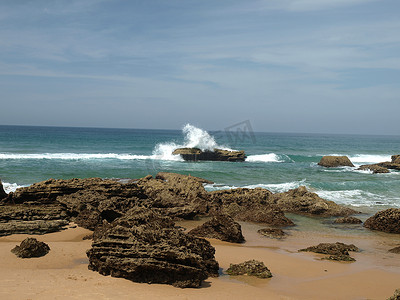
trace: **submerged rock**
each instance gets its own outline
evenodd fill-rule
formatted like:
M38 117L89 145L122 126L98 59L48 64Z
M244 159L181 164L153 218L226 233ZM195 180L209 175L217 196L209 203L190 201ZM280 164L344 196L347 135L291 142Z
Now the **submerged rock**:
M271 197L273 202L281 209L286 212L296 213L308 215L314 215L326 217L333 216L347 216L352 215L358 213L358 212L352 209L345 207L339 205L332 201L329 201L321 198L315 193L310 192L303 186L298 187L300 188L292 189L287 192L274 194Z
M209 193L213 209L218 213L223 213L232 216L235 220L255 222L276 226L293 226L294 224L291 220L284 216L284 212L274 203L270 200L272 193L266 189L258 188L253 189L241 188L229 190L214 191Z
M152 210L144 208L133 208L122 217L117 219L110 224L105 221L103 226L97 227L94 233L94 240L91 249L86 252L89 259L89 269L96 271L103 275L110 275L114 277L120 277L137 282L170 284L177 287L199 287L208 276L218 276L219 267L214 257L215 250L208 241L184 233L175 226L171 218L163 216Z
M230 216L226 215L219 215L214 217L210 220L199 226L191 230L188 234L190 234L201 237L212 238L218 239L224 241L235 243L243 243L245 240L243 236L240 224L234 221Z
M350 217L345 217L339 218L334 221L334 223L339 224L361 224L362 222L361 220L355 217L349 216Z
M282 229L274 228L262 228L264 229L259 229L257 232L262 235L270 238L281 239L285 237L286 235L286 234Z
M41 257L45 255L50 251L50 247L45 243L41 242L34 238L26 238L26 239L22 241L20 245L12 249L11 252L18 256L18 257L23 258Z
M230 161L232 162L243 161L247 158L244 151L234 151L218 149L214 149L213 151L207 150L203 151L198 148L179 148L174 150L172 154L175 155L180 155L184 160L189 161Z
M243 275L254 276L260 278L268 278L272 277L272 274L269 269L265 266L263 262L258 261L254 260L250 260L239 264L230 264L230 267L226 270L227 274L236 276L237 275Z
M349 251L359 251L358 247L352 244L348 245L343 243L337 242L335 243L320 243L320 244L316 246L312 246L304 249L300 249L299 252L311 252L331 255L329 256L324 258L324 259L341 261L355 261L355 259L350 256L348 252Z
M353 163L350 160L347 156L323 156L318 165L326 167L336 167L345 166L354 167Z
M368 229L381 231L389 233L395 233L400 234L400 209L391 208L386 210L378 212L373 216L367 219L364 223L364 227L368 228Z

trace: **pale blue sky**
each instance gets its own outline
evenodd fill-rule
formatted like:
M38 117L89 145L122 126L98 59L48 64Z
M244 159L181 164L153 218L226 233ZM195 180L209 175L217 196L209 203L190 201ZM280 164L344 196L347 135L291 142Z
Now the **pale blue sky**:
M0 124L180 129L187 121L206 129L219 130L244 120L250 120L255 131L387 134L400 134L400 2L396 0L212 0L161 0L135 0L9 1L0 1Z

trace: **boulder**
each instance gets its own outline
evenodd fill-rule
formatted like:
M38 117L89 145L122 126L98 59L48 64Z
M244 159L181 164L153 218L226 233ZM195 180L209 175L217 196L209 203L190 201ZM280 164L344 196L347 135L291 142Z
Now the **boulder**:
M353 163L350 160L347 156L323 156L318 165L325 167L338 167L345 166L354 167Z
M110 223L103 221L103 225L96 228L91 249L86 252L89 259L89 269L98 272L103 275L125 278L137 282L170 284L174 286L183 288L190 287L199 287L203 281L210 276L218 276L219 265L214 258L215 250L208 241L184 233L175 225L171 218L163 216L155 211L147 208L140 208L136 207L128 211L121 217Z
M193 229L187 233L200 237L213 238L218 239L224 241L235 243L243 243L245 240L243 236L240 224L234 221L230 216L226 215L219 215L214 217L210 220L199 226Z
M378 212L373 216L367 219L364 223L364 227L368 228L368 229L381 231L389 233L395 233L400 234L400 209L391 208L386 210Z
M243 275L254 276L260 278L268 278L272 277L272 275L269 269L265 266L263 262L258 261L254 260L250 260L239 264L230 264L230 266L226 271L227 274L235 276L239 275Z
M387 250L391 253L393 253L400 254L400 246L398 246L393 248L389 250Z
M400 300L400 289L396 289L393 295L393 296L390 297L386 300Z
M180 155L184 160L189 161L230 161L232 162L243 161L247 158L244 151L235 151L219 149L214 149L213 151L207 150L203 151L198 148L179 148L174 150L172 154L175 155Z
M217 213L227 214L234 218L235 220L261 223L274 226L293 226L294 224L291 220L284 216L284 212L274 203L270 200L272 193L266 189L258 188L253 189L241 188L236 189L215 191L209 193L212 209Z
M0 179L0 200L1 200L7 197L8 195L5 191L2 183Z
M327 254L330 256L323 258L328 260L347 261L355 261L355 259L350 256L348 252L349 251L359 251L359 250L356 246L352 244L348 245L343 243L337 242L335 243L320 243L320 244L316 246L312 246L304 249L300 249L299 252L311 252L323 254Z
M45 243L41 242L34 238L25 238L27 239L23 240L19 246L18 245L10 251L13 253L17 256L21 258L41 257L45 255L50 251L50 247Z
M361 224L362 222L361 220L355 217L349 216L350 217L345 217L339 218L334 221L334 223L339 224Z
M385 173L389 173L390 172L389 169L378 164L371 164L369 165L362 165L356 170L369 170L373 172L373 174Z
M282 229L274 228L262 228L264 229L259 229L257 232L260 234L269 238L282 239L286 236L286 234Z
M310 192L303 186L298 187L300 188L293 189L283 193L279 193L271 195L271 200L281 209L285 212L300 214L320 216L324 217L335 216L347 216L352 215L358 213L358 212L352 209L345 207L339 205L332 201L329 201L321 198L315 193Z

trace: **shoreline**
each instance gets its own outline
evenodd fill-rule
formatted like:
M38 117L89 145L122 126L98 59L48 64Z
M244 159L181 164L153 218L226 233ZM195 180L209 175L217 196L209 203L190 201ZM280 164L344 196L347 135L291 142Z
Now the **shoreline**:
M223 273L220 277L206 279L201 288L180 289L168 285L137 283L125 279L102 275L87 269L88 260L85 251L91 247L91 240L81 240L92 231L78 227L43 235L29 235L48 243L51 249L48 255L40 258L19 259L9 251L28 235L13 235L0 238L0 296L4 299L76 299L80 298L91 299L108 299L112 298L127 299L150 299L158 298L169 299L202 299L206 298L233 299L241 299L250 295L254 299L383 299L391 296L398 285L400 274L400 263L396 254L387 253L382 256L385 247L400 242L400 237L388 234L373 234L368 236L346 235L334 235L324 232L310 234L308 231L288 230L290 234L285 240L275 240L260 236L254 229L263 226L245 222L241 222L243 234L247 241L243 244L234 244L213 239L208 239L216 249L216 259L224 272L231 263L237 263L252 259L263 261L273 274L272 279L260 279L247 276L230 276ZM312 253L297 252L301 247L329 241L334 242L339 241L347 243L352 242L361 248L361 252L351 254L358 260L353 263L319 260L323 255ZM179 221L177 225L184 226L188 229L204 221Z

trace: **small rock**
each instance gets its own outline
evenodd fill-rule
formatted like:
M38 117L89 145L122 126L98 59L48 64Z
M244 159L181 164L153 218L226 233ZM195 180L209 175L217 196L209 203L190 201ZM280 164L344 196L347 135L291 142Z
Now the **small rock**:
M299 252L311 252L330 255L330 256L323 258L328 260L347 261L355 261L355 259L350 256L348 252L349 251L359 251L358 247L352 244L348 245L343 243L337 242L335 243L320 243L320 244L316 246L312 246L304 249L300 249Z
M390 172L388 168L381 166L377 164L372 164L368 165L362 165L356 170L369 170L373 172L373 174L385 173L389 173Z
M400 254L400 246L398 246L389 250L388 251L392 253Z
M364 227L369 229L381 231L389 233L395 233L400 234L400 209L391 208L386 210L378 212L373 216L367 219L364 223Z
M363 222L360 219L350 216L349 217L345 217L339 218L334 221L334 223L339 224L360 224Z
M263 262L258 261L254 260L250 260L239 264L230 264L230 267L225 271L230 275L243 275L254 276L260 278L268 278L272 277L272 275L269 269L265 266Z
M386 300L400 300L400 289L396 289L396 290L393 295L393 296L390 297Z
M16 247L11 250L11 252L21 258L25 258L40 257L46 255L50 250L49 246L45 243L41 242L34 238L27 238L21 242L20 246L17 245Z
M271 238L280 239L284 238L286 234L282 229L272 228L262 228L264 229L259 229L257 232L262 235Z

